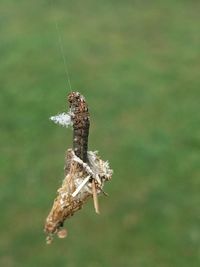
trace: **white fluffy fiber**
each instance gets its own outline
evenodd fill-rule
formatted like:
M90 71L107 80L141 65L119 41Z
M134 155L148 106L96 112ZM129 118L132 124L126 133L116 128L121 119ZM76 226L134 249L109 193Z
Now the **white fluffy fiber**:
M60 125L64 127L64 126L67 127L72 126L73 124L71 118L71 114L69 113L63 113L59 114L55 116L51 116L50 119L51 120L55 123Z

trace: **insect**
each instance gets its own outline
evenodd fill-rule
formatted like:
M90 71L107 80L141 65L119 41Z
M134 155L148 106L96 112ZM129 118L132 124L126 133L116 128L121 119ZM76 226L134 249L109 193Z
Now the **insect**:
M80 93L76 92L73 92L69 94L68 98L71 116L72 121L73 125L73 148L76 155L77 156L85 162L87 162L88 139L90 123L89 116L88 107L84 98Z

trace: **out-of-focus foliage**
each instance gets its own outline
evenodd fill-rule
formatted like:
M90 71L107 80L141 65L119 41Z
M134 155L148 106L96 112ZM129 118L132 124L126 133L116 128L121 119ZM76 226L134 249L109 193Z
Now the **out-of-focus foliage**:
M200 200L199 190L200 184L200 99L200 20L199 15L200 1L191 0L147 1L143 0L133 1L79 1L27 1L1 0L0 7L0 119L1 124L0 139L1 154L0 161L0 203L1 207L0 232L0 266L10 267L77 266L98 267L102 266L170 267L200 267L200 218L199 214ZM73 90L78 90L88 99L91 115L90 150L98 150L102 158L109 160L114 172L113 181L105 186L110 198L100 197L101 216L95 215L92 202L65 224L70 234L66 240L55 239L51 246L46 246L43 225L63 176L64 153L71 145L72 131L54 125L48 118L52 115L66 110L66 96L70 89L67 85L64 66L59 48L55 21L57 21L63 41L63 49L67 60Z

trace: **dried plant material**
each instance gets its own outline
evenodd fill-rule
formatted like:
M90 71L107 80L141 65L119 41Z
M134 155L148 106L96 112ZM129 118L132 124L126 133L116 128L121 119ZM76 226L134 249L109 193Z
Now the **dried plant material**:
M109 167L109 165L104 162L98 157L96 153L90 151L88 154L89 163L87 164L83 163L81 159L77 163L77 157L72 149L68 149L68 158L70 158L70 163L68 162L66 163L71 165L69 172L64 179L61 188L58 189L58 194L55 200L51 211L46 220L45 231L49 236L59 232L63 225L65 220L73 215L76 211L80 210L87 199L94 196L93 194L92 185L94 182L96 190L96 199L98 194L100 194L103 188L105 181L111 180L112 171ZM95 172L100 169L100 172ZM94 163L94 157L95 159L95 166ZM92 161L93 165L90 165Z
M47 244L50 244L52 240L53 234L57 234L59 238L63 238L67 236L66 230L62 228L66 219L72 216L77 211L81 209L83 205L89 198L93 197L95 211L99 214L98 195L103 192L104 183L109 180L110 180L113 172L110 168L108 162L103 161L99 156L97 152L87 151L89 128L89 117L88 108L84 98L78 92L74 92L69 95L68 99L70 104L70 112L67 114L61 114L61 119L57 116L52 120L64 126L63 120L72 123L74 131L73 148L67 150L65 162L65 177L61 186L57 191L57 196L54 201L53 206L46 220L45 229L44 229L47 234ZM69 114L70 118L65 116Z
M97 194L96 187L94 179L92 181L92 187L93 199L95 211L97 214L100 214L99 210L99 206Z

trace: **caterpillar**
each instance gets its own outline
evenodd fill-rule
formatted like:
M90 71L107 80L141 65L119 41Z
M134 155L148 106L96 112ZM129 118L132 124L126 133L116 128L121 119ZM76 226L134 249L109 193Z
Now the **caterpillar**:
M68 95L68 97L69 105L72 123L73 123L73 149L76 156L80 158L83 162L87 162L88 141L90 122L88 108L87 104L83 96L78 92L73 92Z

